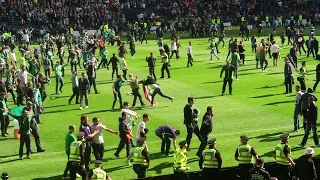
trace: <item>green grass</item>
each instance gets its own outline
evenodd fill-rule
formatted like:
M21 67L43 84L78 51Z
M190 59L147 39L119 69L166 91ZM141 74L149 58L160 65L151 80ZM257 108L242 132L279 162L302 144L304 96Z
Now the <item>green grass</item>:
M272 62L269 58L269 67L266 73L262 73L260 69L255 69L255 59L251 52L250 42L245 42L247 65L239 67L239 81L233 81L234 95L220 96L222 83L219 77L221 66L225 64L225 58L227 54L227 48L220 47L220 61L215 59L210 61L207 39L186 39L181 41L182 46L180 54L182 58L178 61L172 59L171 73L172 79L158 79L164 93L175 97L174 103L157 95L155 101L159 102L159 107L149 107L134 109L140 114L149 113L151 120L146 124L150 131L147 142L151 159L150 167L147 172L147 176L163 175L172 173L172 157L163 157L160 153L160 139L154 134L154 130L161 125L171 125L182 132L177 141L183 140L186 136L186 130L183 124L183 107L187 102L187 97L191 95L196 97L195 105L201 112L202 116L207 106L213 106L215 112L212 137L217 138L217 148L221 151L223 160L223 167L234 166L238 164L234 159L234 152L239 143L239 136L244 134L250 137L249 143L256 148L258 154L268 161L273 161L272 152L279 141L279 135L283 132L287 132L293 130L293 115L295 94L284 95L283 76L283 56L288 53L290 47L286 46L281 51L281 57L279 61L279 67L272 67ZM62 95L54 95L55 81L47 86L47 91L52 100L48 99L44 102L45 109L39 131L42 145L46 152L32 154L32 159L26 159L22 161L17 160L19 141L12 138L12 134L7 138L0 138L0 171L7 171L14 180L23 180L60 179L66 164L67 158L64 151L64 137L70 124L74 124L79 127L80 114L88 114L90 119L96 116L109 128L117 130L120 111L109 112L113 102L111 72L104 69L98 70L97 86L100 94L90 94L89 99L89 108L80 111L78 105L67 105L67 100L71 94L70 71L68 66ZM103 166L105 170L112 179L117 180L137 178L131 166L125 166L125 150L121 152L119 159L112 156L120 140L117 136L105 132L105 156ZM156 40L150 40L148 45L137 45L137 54L135 59L127 58L129 73L136 75L141 79L146 77L148 70L145 58L151 51L158 55ZM199 145L199 141L194 134L191 145L192 151L188 153L189 163L192 171L199 171L196 152ZM299 58L299 62L307 60L307 68L311 71L308 76L307 87L312 87L315 79L314 71L317 61L303 55ZM186 68L187 61L186 50L188 40L193 42L194 62L194 67ZM291 133L290 143L292 148L302 141L303 132ZM123 100L132 103L133 97L125 94L131 90L128 84L121 89L123 96ZM303 150L294 149L292 154L295 159L302 154ZM156 73L160 78L161 63L158 57ZM310 136L307 146L313 145L313 141ZM116 52L115 47L109 47L110 53ZM31 143L32 150L36 151L33 139ZM9 132L13 133L14 128L10 127ZM137 130L134 126L134 136ZM164 42L170 42L167 38ZM320 153L316 150L316 154Z

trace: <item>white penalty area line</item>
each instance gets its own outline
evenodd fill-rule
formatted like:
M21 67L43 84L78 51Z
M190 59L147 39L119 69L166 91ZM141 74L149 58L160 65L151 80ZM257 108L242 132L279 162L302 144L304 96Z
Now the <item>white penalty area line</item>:
M270 128L260 129L245 131L234 132L224 133L216 134L212 133L208 136L211 137L223 136L234 135L239 134L244 135L247 133L259 132L262 131L279 130L292 128L292 126L286 126L288 127L274 128ZM41 153L35 153L31 155L31 158L36 156L49 155L61 154L65 154L65 151L59 151L61 152L57 152ZM2 158L1 157L0 162L11 159L18 159L18 157L10 156L8 157ZM160 140L156 140L154 141L147 141L147 144L151 144L163 142ZM109 148L116 148L119 146L106 146ZM180 139L176 139L179 141L185 140L185 138L178 138ZM289 132L287 131L282 131L285 132ZM18 146L17 149L18 151Z

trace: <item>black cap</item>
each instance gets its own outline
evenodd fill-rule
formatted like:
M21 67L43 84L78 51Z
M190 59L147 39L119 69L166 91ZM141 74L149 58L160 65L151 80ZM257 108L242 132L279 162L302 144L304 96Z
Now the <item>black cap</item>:
M282 140L286 139L289 139L289 133L284 133L280 135L280 139L284 139Z
M183 146L188 143L187 142L185 139L184 141L182 141L178 144L181 146Z
M3 172L1 178L9 178L9 174L7 172Z
M206 143L209 145L213 145L216 144L216 138L214 138L210 140Z
M242 142L246 142L250 140L249 139L247 136L243 135L241 137L240 135L240 139Z

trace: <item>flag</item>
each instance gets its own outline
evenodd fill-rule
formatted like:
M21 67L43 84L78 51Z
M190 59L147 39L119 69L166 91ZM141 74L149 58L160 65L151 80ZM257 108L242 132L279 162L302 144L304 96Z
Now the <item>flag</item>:
M148 84L147 86L143 86L143 90L145 97L148 101L149 102L151 103L152 97L151 96L153 92L152 93L152 89Z
M12 108L10 109L10 113L17 116L22 116L23 108L24 110L25 106L17 106L19 107Z

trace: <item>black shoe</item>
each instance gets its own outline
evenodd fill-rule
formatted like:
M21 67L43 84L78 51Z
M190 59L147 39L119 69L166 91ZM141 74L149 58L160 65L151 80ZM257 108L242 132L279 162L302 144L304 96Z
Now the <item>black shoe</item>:
M163 78L165 77L161 77L159 78Z
M40 152L45 152L45 150L44 149L40 149L36 151L39 153Z
M71 100L68 100L68 104L71 105Z
M62 94L63 93L61 89L59 90Z
M95 93L96 94L100 94L97 90Z
M113 155L119 158L119 154L114 153L116 154Z
M81 104L78 102L76 102L76 104Z
M136 147L133 143L131 146L132 147Z

